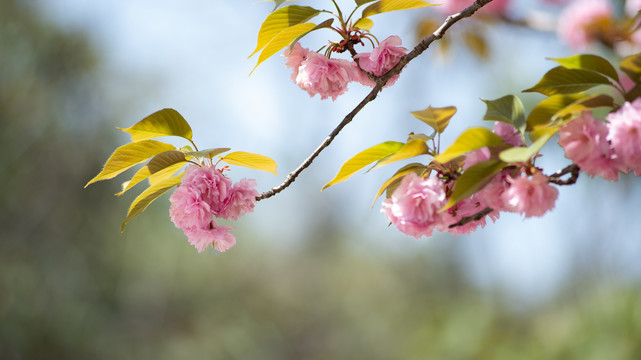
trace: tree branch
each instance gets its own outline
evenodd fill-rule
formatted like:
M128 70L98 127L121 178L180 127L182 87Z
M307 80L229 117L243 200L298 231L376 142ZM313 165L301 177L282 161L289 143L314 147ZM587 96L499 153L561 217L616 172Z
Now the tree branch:
M280 192L292 184L301 172L311 165L314 160L325 148L329 146L334 139L346 125L350 123L358 112L368 103L374 100L390 78L400 73L403 68L411 61L427 49L433 42L442 38L447 30L454 24L463 19L471 16L482 7L493 0L476 0L471 6L459 13L449 16L439 28L432 34L421 41L407 54L400 59L398 64L385 74L376 79L376 84L367 96L348 114L344 118L335 129L331 132L314 152L297 168L287 175L283 183L263 193L255 199L259 201L273 196Z
M578 178L580 169L577 164L571 164L563 169L556 172L548 177L548 181L555 184L560 185L570 185L575 184ZM560 179L567 174L571 174L570 178L566 180Z

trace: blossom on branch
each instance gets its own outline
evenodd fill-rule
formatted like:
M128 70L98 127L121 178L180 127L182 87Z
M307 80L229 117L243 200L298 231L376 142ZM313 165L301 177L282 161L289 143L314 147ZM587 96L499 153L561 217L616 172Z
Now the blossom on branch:
M616 111L609 114L606 118L609 122L608 127L609 131L606 138L611 142L614 152L620 161L625 170L630 170L634 172L636 176L641 175L641 97L631 102L626 102Z
M510 182L510 186L503 194L503 199L512 211L523 214L527 217L537 216L540 217L548 211L554 208L554 204L558 196L558 190L552 186L548 184L548 178L540 172L529 177L506 178Z
M348 84L355 78L354 69L349 61L341 59L331 59L321 54L313 52L309 52L304 60L298 68L298 73L295 79L296 84L312 96L319 94L323 100L331 97L333 101L340 95L346 92Z
M611 44L614 40L613 10L612 5L609 0L576 0L564 10L559 17L557 31L560 38L571 47L577 50L585 49L589 44L595 41L601 41L607 44Z
M374 48L371 53L362 53L358 54L354 57L362 69L376 76L382 76L398 64L400 58L407 53L407 49L401 46L403 41L397 36L391 36L381 42L378 47ZM376 84L371 80L366 75L358 71L359 76L356 80L364 85L372 87ZM386 86L392 86L400 75L395 75L388 80Z

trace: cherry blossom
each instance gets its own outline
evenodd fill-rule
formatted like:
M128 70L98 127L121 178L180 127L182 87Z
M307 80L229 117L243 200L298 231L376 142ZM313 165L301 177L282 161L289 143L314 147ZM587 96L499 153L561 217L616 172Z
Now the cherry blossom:
M298 73L295 79L296 84L306 91L312 96L319 94L323 100L331 97L333 101L340 95L346 92L348 84L355 78L354 69L350 61L339 59L330 59L323 55L313 52L309 52L306 59L303 61L298 69Z
M536 173L530 177L506 178L511 185L503 194L503 199L512 211L526 215L524 217L541 216L553 208L558 195L558 190L552 186L548 184L548 178L540 173Z
M634 172L637 176L641 175L641 97L631 102L625 102L620 109L615 112L610 113L606 118L609 122L608 126L609 132L606 137L611 143L615 153L624 167Z

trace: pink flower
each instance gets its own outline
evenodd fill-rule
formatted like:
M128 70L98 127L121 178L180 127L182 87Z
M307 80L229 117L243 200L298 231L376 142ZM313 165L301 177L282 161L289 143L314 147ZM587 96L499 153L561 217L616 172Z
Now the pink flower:
M523 140L522 140L520 132L512 125L508 123L500 121L495 121L493 132L501 137L506 144L509 144L517 147L524 146Z
M480 162L489 160L491 156L489 147L484 147L470 152L466 154L463 166L463 170L466 170L473 165Z
M295 81L302 89L308 92L311 97L319 93L322 99L326 99L330 97L334 100L340 95L346 92L348 83L354 79L354 69L349 61L340 59L330 59L323 55L313 52L309 52L306 59L300 65Z
M584 111L580 116L572 120L561 127L558 134L559 138L558 144L562 146L565 152L565 156L571 160L590 176L598 175L608 180L617 180L620 166L616 158L615 154L606 138L608 135L608 130L604 122L593 118L592 113L588 111Z
M457 13L472 5L474 3L469 0L444 0L442 6L436 7L442 12L449 15L453 13ZM505 13L510 2L510 0L494 0L481 8L480 13L487 15L501 15Z
M558 196L558 190L552 186L548 184L548 178L540 173L536 173L530 178L525 177L511 178L507 178L511 185L503 194L503 199L511 210L523 214L527 217L536 216L541 216L546 212L554 207L554 203Z
M637 15L637 14L641 9L641 0L626 0L625 5L625 10L626 14L630 17L633 17Z
M481 201L476 194L475 195L459 202L454 206L448 209L442 219L442 222L438 228L441 231L447 231L454 235L468 234L475 230L480 226L483 228L486 224L485 216L477 221L473 221L463 225L449 228L450 224L455 224L463 218L474 215L488 207L488 206ZM495 221L499 216L499 211L492 211L490 214L491 221Z
M309 50L303 47L297 42L290 51L290 47L289 46L281 56L286 57L286 66L291 68L293 70L291 78L295 82L299 72L299 67L301 66L302 62L306 60Z
M214 249L220 252L224 252L234 246L236 242L234 235L228 231L232 227L222 226L218 226L215 221L212 220L212 225L205 228L192 228L184 229L184 232L188 239L189 243L195 247L200 254L202 252L207 248L213 245Z
M400 58L407 53L407 49L401 46L403 41L397 36L391 36L384 40L370 53L361 53L356 55L354 59L358 59L359 64L362 69L376 76L382 76L398 64ZM363 74L359 72L358 81L367 86L374 86L374 82L368 78L366 74ZM390 78L385 86L392 86L398 77L396 74L394 77Z
M385 213L388 219L402 232L408 235L418 238L421 236L431 236L434 229L441 221L441 215L437 212L446 204L446 195L441 181L436 178L423 179L414 173L410 173L404 177L399 186L394 192L391 197L383 201L381 211Z
M592 42L604 36L603 31L607 32L612 26L613 10L611 2L607 0L576 0L565 9L561 14L559 18L557 31L560 38L574 49L579 50L583 50Z
M231 200L229 206L217 216L225 219L236 220L242 216L253 211L256 201L256 197L260 195L258 191L255 190L256 185L256 181L252 179L241 179L240 181L233 185L233 190Z
M171 204L169 209L170 217L175 226L182 229L189 228L203 228L209 226L212 220L212 214L211 209L208 203L204 201L199 191L192 187L186 186L179 186L169 198Z
M204 201L208 203L213 214L217 216L221 212L228 206L231 200L232 190L232 181L213 167L205 166L198 166L194 165L187 168L181 182L181 186L191 187L197 190Z
M494 212L507 210L508 206L503 199L503 194L509 187L508 176L509 170L503 170L498 174L476 194L477 198L485 205L497 211Z
M624 167L633 171L637 176L641 175L641 97L631 102L626 102L615 112L610 113L606 118L609 122L608 126L609 131L607 138L611 143L615 153Z

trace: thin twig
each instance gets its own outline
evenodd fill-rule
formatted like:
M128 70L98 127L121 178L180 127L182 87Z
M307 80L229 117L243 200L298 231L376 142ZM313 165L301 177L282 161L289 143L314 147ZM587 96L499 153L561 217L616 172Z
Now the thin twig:
M488 207L472 215L465 217L462 218L457 222L448 226L450 228L459 227L457 226L462 226L471 222L472 222L480 220L487 215L493 211L495 211L491 208Z
M376 79L376 84L367 96L348 114L344 118L335 129L331 132L314 152L297 168L287 175L283 183L263 193L257 197L257 201L271 197L280 192L292 184L301 172L311 165L314 160L334 139L347 124L351 122L357 113L368 103L374 100L391 77L398 75L407 64L427 49L433 42L442 38L447 30L454 24L463 19L472 16L479 9L493 0L476 0L472 5L461 12L450 16L443 23L434 33L426 37L414 47L414 49L400 59L398 64L385 74Z
M560 185L571 185L575 184L578 178L580 169L578 165L572 163L563 169L556 172L548 177L548 181L555 184ZM567 180L560 179L567 174L572 174Z

